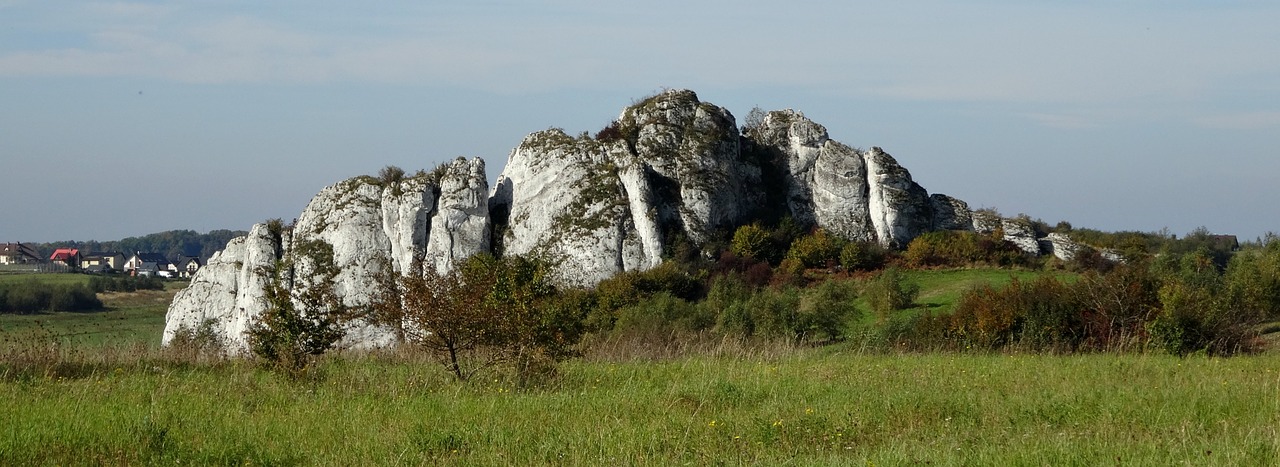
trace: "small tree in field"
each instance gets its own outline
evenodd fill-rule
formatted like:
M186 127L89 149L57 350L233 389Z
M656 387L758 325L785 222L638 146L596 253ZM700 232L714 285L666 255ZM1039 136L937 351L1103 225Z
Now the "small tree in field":
M522 382L539 368L540 363L554 362L567 357L582 334L585 306L573 306L574 300L559 300L557 290L549 283L547 266L539 261L517 257L498 259L488 255L478 255L468 259L447 273L439 273L429 266L421 275L415 274L385 282L383 296L374 307L378 321L400 326L405 341L440 356L447 369L459 380L466 380L479 370L505 363L513 365Z
M265 273L270 275L271 279L265 290L266 309L252 324L246 332L250 348L255 354L294 377L299 376L310 364L313 358L332 348L345 334L343 327L352 313L335 291L335 280L339 269L333 265L333 247L324 241L300 241L295 244L293 258L279 261L275 267Z

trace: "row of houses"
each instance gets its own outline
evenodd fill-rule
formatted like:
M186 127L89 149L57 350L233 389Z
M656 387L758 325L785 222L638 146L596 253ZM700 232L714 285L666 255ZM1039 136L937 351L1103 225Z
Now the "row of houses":
M0 265L13 264L31 264L50 263L85 272L102 273L120 272L132 275L171 277L191 277L203 266L203 262L198 256L184 256L173 262L160 253L136 252L128 257L122 252L93 252L83 253L77 248L57 248L47 260L41 258L31 246L20 243L0 243Z

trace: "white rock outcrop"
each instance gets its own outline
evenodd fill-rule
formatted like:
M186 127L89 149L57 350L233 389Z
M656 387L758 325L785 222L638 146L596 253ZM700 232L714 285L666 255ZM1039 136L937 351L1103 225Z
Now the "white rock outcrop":
M397 181L383 181L368 177L356 177L324 188L312 199L292 227L272 234L265 224L256 225L247 237L234 239L195 275L190 286L176 296L167 313L163 343L168 344L181 329L195 329L208 321L231 353L242 353L247 350L245 330L264 309L264 291L270 279L269 271L282 259L294 258L295 246L319 241L332 248L332 261L339 271L333 288L347 306L360 307L370 304L376 294L377 278L387 267L400 274L412 274L422 263L447 268L454 261L488 249L489 235L487 200L488 189L482 160L456 160L432 174L422 174ZM370 348L394 344L396 333L392 329L363 322L353 322L348 327L343 347ZM293 286L305 287L315 279L300 267Z
M624 270L647 269L661 262L661 245L647 180L635 166L619 168L615 162L624 159L625 147L622 142L604 143L589 139L571 137L558 130L547 130L530 135L511 153L507 165L495 186L490 205L501 233L500 249L503 254L527 255L534 254L557 262L557 279L566 284L591 285Z
M430 235L426 243L425 258L441 273L447 272L456 263L478 253L490 251L489 189L483 160L477 158L469 160L458 159L440 168L439 194L434 215L430 221Z
M224 249L213 255L191 280L190 284L176 294L166 314L162 343L166 345L180 332L205 329L213 332L215 336L230 353L239 354L248 351L244 333L264 308L264 291L269 279L269 269L273 267L284 250L281 239L269 231L267 224L257 224L252 227L248 235L231 240Z
M693 91L673 90L654 96L624 110L612 128L615 134L597 139L588 136L572 137L557 128L531 134L511 153L489 203L501 233L501 251L505 254L539 254L557 261L559 278L567 284L589 286L623 271L648 269L659 264L674 235L682 235L694 244L701 244L724 230L734 228L759 206L760 169L742 159L735 122L727 110L699 101Z
M846 239L878 242L884 246L901 247L920 234L935 229L935 202L924 189L913 181L908 171L900 166L894 158L877 147L862 151L830 139L825 128L793 110L768 112L759 125L748 130L747 135L759 145L785 156L786 165L784 175L787 180L787 207L794 218L804 223L812 223ZM946 204L947 228L964 228L964 224L954 220L968 218L967 205L955 200Z
M591 286L620 272L653 268L674 251L694 251L728 238L736 227L765 218L768 223L789 216L805 227L820 227L840 237L902 248L918 235L933 230L1003 231L1006 238L1033 255L1041 248L1033 230L985 211L974 212L961 200L925 191L894 158L877 146L865 151L831 139L826 128L791 110L752 114L748 127L740 131L732 114L686 90L669 90L626 107L615 122L596 136L570 136L558 128L532 133L513 149L491 192L482 160L455 159L434 171L392 181L359 176L327 187L315 196L290 229L274 233L261 224L217 254L174 301L166 317L165 343L179 331L209 324L233 351L245 351L244 331L262 311L268 269L314 241L330 245L339 272L335 288L347 305L358 307L371 303L381 273L416 274L428 267L443 273L475 253L537 255L555 262L557 278L565 285ZM345 347L374 347L395 344L395 330L366 323L352 323ZM1069 250L1050 239L1054 253ZM308 284L305 269L293 283Z
M1066 235L1058 232L1048 233L1046 237L1040 240L1041 250L1050 254L1063 261L1070 261L1074 259L1078 253L1086 249L1086 247L1076 242Z
M1029 221L1022 219L1002 219L1003 239L1011 243L1028 255L1037 256L1041 254L1040 243L1036 234Z

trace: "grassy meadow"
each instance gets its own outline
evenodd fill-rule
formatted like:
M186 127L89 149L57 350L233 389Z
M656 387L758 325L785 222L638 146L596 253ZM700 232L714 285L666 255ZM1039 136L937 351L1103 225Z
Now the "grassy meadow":
M145 346L158 347L166 311L174 295L185 286L187 282L167 282L165 290L142 290L134 292L112 292L98 294L107 311L81 312L50 312L34 314L0 314L0 345L27 345L54 342L70 348L84 348ZM0 282L20 282L33 280L60 285L87 283L91 276L83 274L0 274Z
M5 340L0 356L0 465L132 464L407 465L1165 465L1280 465L1280 353L1230 358L1178 357L1152 354L871 353L852 341L813 348L723 341L669 359L623 358L621 352L566 362L548 385L520 390L502 373L456 383L435 360L407 351L390 354L339 354L323 359L310 377L298 382L245 361L193 361L156 349L170 291L102 295L109 312L0 317ZM911 271L921 289L917 303L945 310L970 283L1008 281L1008 270Z

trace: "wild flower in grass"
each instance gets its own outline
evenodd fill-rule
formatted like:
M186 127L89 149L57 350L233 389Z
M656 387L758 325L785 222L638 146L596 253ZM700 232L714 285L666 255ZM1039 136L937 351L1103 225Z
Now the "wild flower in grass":
M810 407L805 409L805 413L806 415L810 415L814 413L814 409Z
M779 419L772 423L773 428L774 427L781 427L783 424L783 420Z
M715 427L717 422L713 418L708 424L709 427Z

